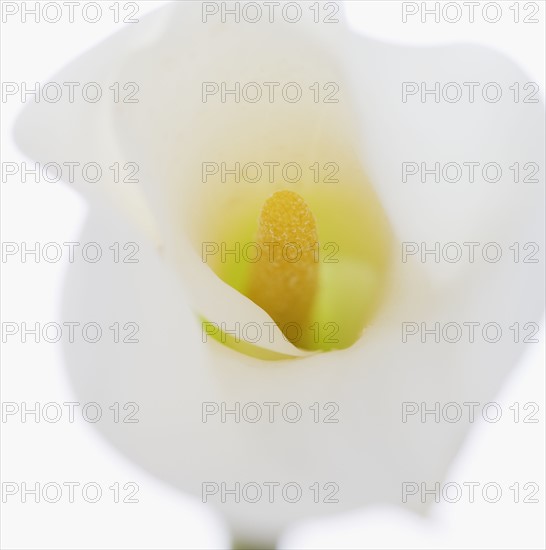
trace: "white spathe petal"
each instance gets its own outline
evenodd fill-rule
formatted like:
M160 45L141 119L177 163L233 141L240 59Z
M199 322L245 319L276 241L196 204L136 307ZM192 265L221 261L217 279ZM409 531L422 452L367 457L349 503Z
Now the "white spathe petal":
M454 241L467 253L464 242L477 242L481 245L475 250L479 263L484 264L481 253L484 244L492 241L501 244L504 254L503 263L511 263L509 247L520 238L522 243L536 241L535 222L543 218L543 191L540 183L523 183L523 165L535 162L541 166L535 177L541 178L544 155L544 107L542 102L524 103L521 93L518 103L514 101L514 87L517 82L521 90L530 79L510 59L483 47L468 45L455 45L424 48L395 46L355 36L346 63L348 76L357 94L362 157L399 241L423 243L431 250L437 241L442 245ZM435 283L455 284L470 262L435 262L430 254L422 269ZM442 175L447 163L457 163L461 170L460 181L449 183L441 174L439 184L430 173L422 184L420 173L403 181L403 163L426 163L426 169L432 170L438 162ZM421 88L432 90L437 82L442 90L448 83L447 96L453 98L457 87L462 91L461 100L449 103L441 91L440 102L436 103L433 94L429 93L425 102L421 101ZM488 163L500 165L503 174L497 182L487 182L481 174ZM420 91L403 102L402 83L415 83ZM488 92L493 98L498 86L503 94L498 102L486 102L481 94L485 84L490 84ZM467 163L477 163L473 182L469 182ZM519 162L520 182L514 183L514 171L508 168ZM473 102L468 101L469 87L464 84L476 83ZM486 177L495 178L497 170L491 165ZM448 179L456 177L453 165L447 172ZM522 227L528 220L531 224L526 232ZM526 88L526 97L534 88ZM401 246L396 252L401 258ZM447 252L453 256L454 248Z
M115 34L99 46L82 55L49 79L50 82L67 82L78 83L77 91L88 82L98 83L102 92L102 98L95 104L78 97L71 103L67 103L65 94L57 104L43 101L28 104L22 112L14 128L14 139L26 155L43 164L54 162L61 164L68 162L79 163L79 168L74 169L72 181L67 169L62 173L65 181L84 195L91 204L106 201L141 229L156 243L160 242L157 225L140 189L134 184L115 183L109 167L116 163L122 167L128 162L139 163L137 158L126 159L112 130L112 116L117 107L111 87L117 82L122 60L135 48L135 44L145 44L158 39L164 27L163 21L168 19L173 6L168 6L143 19L143 23L136 26L131 25L123 31ZM96 182L86 181L82 176L82 167L88 163L97 163L102 171L102 177ZM121 83L121 98L134 90L130 87L125 92ZM121 169L122 178L128 173Z
M91 285L83 284L87 275L70 269L65 306L66 318L103 315L127 309L143 322L141 342L133 348L70 345L66 348L70 376L81 398L139 402L143 414L137 428L121 432L105 422L98 427L124 453L166 481L201 497L202 482L297 482L306 489L315 482L339 484L339 504L314 504L310 490L300 502L240 504L211 500L244 536L270 540L292 520L380 502L400 504L401 481L440 481L470 426L465 423L401 423L402 402L489 402L524 348L505 339L498 343L421 344L417 339L401 343L401 322L496 321L507 331L507 324L537 320L542 308L542 265L490 264L451 266L396 264L392 295L359 342L347 350L288 361L268 362L244 356L213 342L202 343L197 324L193 326L179 280L153 250L143 247L148 262L131 274L99 265ZM327 120L333 140L361 140L360 152L399 241L499 239L498 227L514 240L537 240L533 231L543 220L534 189L521 189L502 181L498 193L459 187L435 191L401 183L401 160L502 160L504 154L521 162L540 159L545 138L534 121L540 115L522 111L443 105L436 109L401 104L400 81L447 78L520 80L520 71L496 54L462 46L435 50L394 48L359 39L324 49L317 38L318 28L302 29L299 40L284 27L280 43L268 34L238 27L239 33L231 36L229 26L194 26L187 6L177 6L140 23L138 34L126 32L86 56L98 70L108 57L108 78L118 81L145 79L141 104L131 115L130 105L119 105L95 122L96 111L87 108L77 113L84 117L68 124L70 138L63 138L63 128L76 114L65 106L53 109L57 118L53 144L41 144L51 114L43 104L30 109L17 134L33 158L48 160L69 151L72 159L84 159L89 151L106 157L119 147L127 160L142 160L145 177L137 203L145 210L170 262L183 274L201 306L209 289L212 296L237 309L245 302L212 275L200 288L183 264L191 249L175 231L179 221L173 199L192 196L190 182L202 183L188 151L218 153L227 133L207 134L207 127L223 119L219 104L212 120L201 116L200 90L194 88L208 66L211 80L258 80L250 64L255 52L234 58L240 44L263 55L264 78L269 77L268 64L289 41L308 52L323 51L300 68L304 76L317 69L317 79L345 82L362 132L339 132L339 122ZM305 415L300 422L220 422L218 416L202 422L202 403L285 403L299 402ZM314 423L310 407L314 402L338 404L337 424ZM96 238L98 228L118 230L121 224L92 209L88 235ZM289 123L280 108L279 120L287 124L286 143L295 148L306 106L299 105L299 119ZM223 153L228 161L248 142L235 126ZM287 55L283 75L291 79L298 55ZM176 102L179 88L195 95L195 103ZM210 63L207 51L215 51L223 62L222 68ZM192 248L191 270L205 267ZM171 178L177 162L182 166L180 180ZM112 128L117 132L119 144L110 144ZM259 308L243 312L254 321ZM262 155L259 138L251 154ZM327 33L343 36L345 31L320 29ZM291 150L272 160L291 159ZM248 42L248 37L263 36L263 42ZM268 118L263 128L282 123ZM141 30L146 32L146 42L140 42ZM94 137L81 142L87 131ZM79 72L89 80L88 68ZM207 50L207 40L218 49ZM143 116L145 98L149 116Z
M347 33L340 25L328 26L324 36L318 37L316 24L278 27L267 22L251 25L222 23L200 24L201 11L184 6L173 19L162 40L153 47L140 49L124 60L121 76L141 82L143 108L136 110L130 105L121 105L114 120L119 140L127 155L139 157L148 183L144 190L163 234L165 257L184 275L195 310L209 321L222 323L245 339L248 334L241 328L256 322L263 328L254 344L277 352L294 356L309 355L288 343L275 325L272 339L265 327L273 324L271 318L256 305L214 277L200 256L203 241L220 244L224 230L233 227L250 214L256 221L262 204L279 186L280 167L274 182L264 177L259 183L221 181L220 177L203 179L203 162L234 164L275 162L281 166L294 161L305 168L318 161L336 160L340 165L358 162L352 148L356 129L351 128L351 107L347 100L347 88L340 72L340 56ZM228 89L255 82L266 96L264 83L274 83L275 101L270 103L266 97L257 103L220 99L220 95L204 100L202 86L205 81L212 87L225 83ZM324 83L333 82L340 87L337 104L315 102L310 86L319 82L322 95ZM291 103L281 99L281 89L289 82L296 82L303 93L302 101Z
M354 129L349 132L350 108L342 103L347 91L342 88L341 110L336 104L316 104L309 86L318 81L324 97L323 83L340 81L340 53L347 34L344 25L317 25L309 21L295 26L288 23L246 25L202 22L201 4L193 2L171 6L150 15L137 28L124 31L69 66L55 78L60 81L95 80L107 91L113 82L136 82L138 103L110 103L75 105L34 105L25 112L16 131L20 145L30 156L45 161L65 155L83 164L91 159L103 166L138 162L140 184L79 183L78 187L90 198L103 197L128 214L160 246L165 257L183 275L195 312L209 321L229 326L244 340L248 335L241 328L256 322L265 328L253 344L283 354L299 357L310 355L289 343L267 313L214 276L201 259L201 242L210 240L208 228L220 216L236 218L243 206L238 196L252 202L257 218L260 206L278 186L259 184L251 187L226 184L214 185L202 182L202 163L209 159L220 162L252 161L285 163L295 161L305 166L328 157L343 162L350 152ZM203 104L201 82L242 82L275 83L275 103L231 106L220 102ZM303 88L304 101L295 103L279 102L281 87L295 81ZM48 144L43 146L36 128L53 128ZM277 40L281 30L284 40ZM203 205L211 205L204 213Z
M402 481L441 480L470 426L464 423L401 421L402 402L490 402L523 348L506 341L493 345L487 343L424 345L417 340L401 344L401 321L419 318L431 323L437 320L479 319L485 310L498 320L502 306L491 305L501 290L512 283L523 289L522 280L509 271L492 281L469 277L450 295L434 292L416 273L383 312L357 345L344 351L292 361L269 362L248 358L213 341L202 344L197 324L193 322L178 280L153 249L143 246L141 265L132 274L100 264L92 275L73 265L68 276L63 312L65 318L92 318L106 324L119 310L140 323L139 344L128 346L105 342L95 346L66 344L68 370L79 399L139 403L139 424L122 431L115 424L103 423L97 426L118 449L158 477L201 498L202 482L228 483L298 482L304 489L316 482L339 484L339 504L315 504L309 497L291 505L280 500L273 506L266 501L250 505L211 497L208 502L219 509L238 533L249 538L271 539L290 523L305 517L331 513L380 502L400 505L400 489ZM264 417L258 423L236 422L230 414L223 423L219 412L203 422L203 403L225 404L227 410L250 403L260 403ZM96 208L81 239L118 233L128 240L136 240L126 226ZM310 408L315 403L336 403L338 424L315 423ZM512 315L529 318L537 307L522 292ZM282 408L293 401L302 407L302 420L293 424L282 419ZM278 404L274 423L268 423L266 402ZM288 408L285 413L292 416L296 409ZM250 406L248 416L255 414Z

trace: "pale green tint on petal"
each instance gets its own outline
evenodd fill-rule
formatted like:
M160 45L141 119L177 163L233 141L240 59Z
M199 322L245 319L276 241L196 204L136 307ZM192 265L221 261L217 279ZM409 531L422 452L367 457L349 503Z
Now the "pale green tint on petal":
M202 317L199 318L202 324L203 332L210 328L209 337L226 346L229 348L254 358L269 361L277 361L291 359L295 359L295 357L288 355L272 351L255 345L243 339L238 338L221 330L217 324L209 321Z

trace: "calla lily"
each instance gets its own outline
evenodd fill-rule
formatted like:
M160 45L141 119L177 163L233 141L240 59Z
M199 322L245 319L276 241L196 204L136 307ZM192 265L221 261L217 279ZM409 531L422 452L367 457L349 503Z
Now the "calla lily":
M122 432L104 423L99 429L123 453L164 480L200 498L206 481L233 488L236 483L298 483L306 492L298 502L265 496L257 502L209 499L227 519L237 538L270 545L292 521L379 503L401 504L401 483L408 480L441 480L469 429L468 423L402 423L402 402L490 402L524 348L505 338L493 345L485 341L422 344L418 339L402 342L402 322L496 322L507 328L511 323L537 320L542 312L542 264L400 262L400 242L504 242L534 242L544 217L539 185L517 186L506 172L497 184L410 184L401 182L402 161L535 161L543 156L542 104L402 103L401 82L500 82L504 88L528 80L512 62L485 48L462 45L406 49L355 36L344 24L319 25L312 22L202 23L200 3L170 4L81 57L54 78L58 81L97 81L106 89L114 82L138 82L138 103L38 104L26 108L15 131L21 147L32 159L111 163L138 162L140 185L75 182L89 202L89 218L81 240L122 239L141 242L141 261L135 270L98 266L92 278L74 266L68 276L63 310L67 318L112 319L112 312L140 322L141 342L131 350L118 345L66 346L67 369L79 394L139 402L143 418L135 429ZM288 189L301 195L315 218L319 241L339 244L339 262L330 266L319 262L322 280L310 321L338 323L342 340L335 346L296 346L286 338L269 313L245 295L240 265L202 262L202 243L243 243L254 240L262 205L276 192ZM339 183L313 182L308 178L294 184L263 178L256 183L202 179L204 162L298 163L302 167L333 162L340 166ZM203 101L202 82L298 82L310 95L299 103ZM304 414L296 423L280 417L258 421L203 419L203 403L224 404L229 408L250 403L299 404ZM242 347L203 338L202 320L234 329ZM316 102L308 88L318 82L338 85L337 103ZM330 405L338 423L315 422L313 404ZM340 488L333 502L308 490L316 483ZM252 339L239 328L251 323L274 328ZM415 502L404 505L422 512L427 505Z

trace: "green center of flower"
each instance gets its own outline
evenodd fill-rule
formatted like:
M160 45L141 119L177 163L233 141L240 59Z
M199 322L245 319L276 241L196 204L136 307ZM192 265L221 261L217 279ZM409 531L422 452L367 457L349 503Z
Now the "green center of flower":
M293 185L297 191L278 189L264 197L262 191L255 188L247 193L238 195L238 200L218 201L218 215L211 218L219 221L211 227L209 235L231 252L215 255L209 265L221 279L262 308L268 314L291 343L302 350L325 351L348 348L357 341L378 310L387 287L391 248L390 229L378 199L365 179L359 178L360 185ZM249 343L220 334L218 340L232 348L246 354L267 359L282 358Z

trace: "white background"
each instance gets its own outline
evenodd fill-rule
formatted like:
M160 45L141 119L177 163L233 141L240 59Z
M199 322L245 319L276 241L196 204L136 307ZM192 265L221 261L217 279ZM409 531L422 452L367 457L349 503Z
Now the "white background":
M79 548L227 548L229 536L221 519L205 506L146 475L111 449L89 424L17 424L8 422L2 425L2 480L29 480L82 479L81 472L89 472L88 480L95 480L105 488L117 480L135 481L141 486L139 505L100 504L96 506L55 504L53 512L45 512L42 505L10 503L2 509L2 548L75 548L74 541L79 541ZM497 481L507 487L514 481L538 483L540 504L515 504L506 499L494 505L480 500L475 503L439 504L426 520L395 509L367 509L325 521L303 523L286 532L280 546L287 548L544 548L544 352L542 343L531 347L496 400L504 406L533 401L540 405L539 424L477 422L447 478L455 482L478 480ZM414 15L405 25L401 21L401 4L396 1L350 1L346 6L349 23L358 32L389 42L416 44L468 41L498 49L520 64L544 94L545 40L545 3L540 1L539 24L516 24L506 16L497 24L486 23L478 6L476 22L434 23L431 15L425 25ZM15 15L2 25L2 81L44 82L68 62L121 28L106 16L98 24L24 23ZM62 183L44 186L17 184L2 184L2 241L76 241L85 215L85 203ZM33 355L12 345L2 349L2 401L44 401L74 401L65 375L59 346L37 346ZM8 263L2 266L2 319L57 319L65 264ZM11 129L22 104L13 102L2 105L2 161L20 162L24 160L11 139ZM139 17L166 2L139 2ZM51 513L56 516L55 530L51 530ZM507 7L514 2L502 2L506 14Z

